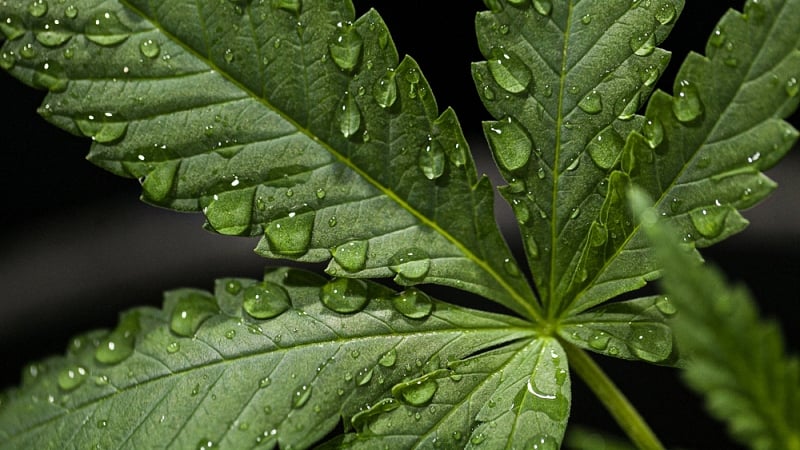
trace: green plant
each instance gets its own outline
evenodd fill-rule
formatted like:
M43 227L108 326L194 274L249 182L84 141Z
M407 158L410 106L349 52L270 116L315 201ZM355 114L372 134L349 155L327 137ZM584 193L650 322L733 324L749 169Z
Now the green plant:
M163 309L141 308L123 313L118 328L74 338L66 355L28 366L21 388L10 390L0 406L0 443L8 447L151 447L309 447L343 421L343 434L326 445L349 447L420 447L547 448L561 444L571 404L570 370L585 380L639 447L660 448L647 426L586 352L663 364L679 363L669 320L676 309L666 297L636 292L660 272L643 228L626 206L629 187L637 184L655 201L649 203L690 245L709 246L745 228L738 209L752 206L775 187L760 171L777 162L796 140L797 132L782 120L797 108L800 53L795 30L800 8L796 0L748 1L744 15L730 11L710 36L705 57L690 55L677 75L674 98L653 88L670 59L659 47L683 8L682 1L621 0L604 2L486 1L491 10L477 15L478 42L487 61L473 65L473 77L487 109L497 119L483 128L507 185L501 189L520 223L532 284L514 260L493 220L492 189L486 178L479 178L453 110L440 114L426 81L412 58L400 60L385 26L375 10L356 19L350 1L297 0L180 2L0 0L0 29L6 35L0 65L22 81L50 91L40 111L54 125L94 139L89 159L114 173L141 179L145 201L181 211L203 211L210 229L222 234L261 236L256 253L305 262L330 261L326 270L333 280L293 268L269 269L263 280L219 279L213 294L187 288L167 293ZM439 284L477 294L510 310L514 315L473 310L432 299L416 284ZM389 277L406 289L400 292L364 279Z

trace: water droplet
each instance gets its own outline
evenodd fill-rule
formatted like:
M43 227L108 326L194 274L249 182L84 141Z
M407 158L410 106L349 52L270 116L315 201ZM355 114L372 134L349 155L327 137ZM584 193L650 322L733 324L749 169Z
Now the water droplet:
M37 56L38 53L35 46L31 43L28 43L20 48L19 53L22 58L27 59L31 59Z
M335 216L333 216L329 218L328 223L329 227L333 228L334 227L337 225L337 220Z
M800 91L800 85L796 77L792 77L785 83L785 88L786 92L789 97L793 97L797 96Z
M606 227L602 224L596 221L592 223L590 231L590 244L594 247L599 247L603 245L607 242L608 238L608 231Z
M429 136L428 145L423 148L419 155L418 161L418 165L426 178L430 180L434 180L438 178L443 174L445 166L445 156L442 148L438 141L432 140Z
M65 91L68 85L69 81L67 77L66 72L62 66L57 61L49 61L43 63L37 71L33 75L33 83L39 87L47 89L53 92L61 92Z
M95 359L100 363L109 364L117 364L131 356L134 350L136 336L140 329L139 318L139 314L134 312L128 314L122 319L117 327L104 339L101 342L94 354Z
M332 256L337 263L348 272L357 272L365 267L369 243L367 240L354 240L341 245L332 250Z
M368 300L368 285L363 281L358 279L346 278L339 278L327 282L322 288L320 292L320 300L326 307L333 311L344 314L354 313L363 309Z
M744 15L746 19L756 21L762 21L766 15L765 6L761 0L750 0L745 3L744 11Z
M498 85L507 91L513 93L520 93L526 90L533 80L533 76L530 70L517 56L498 47L491 49L491 57L488 61L488 66L491 73Z
M552 11L552 0L533 0L533 5L535 10L540 14L544 16L550 15Z
M237 295L241 290L242 285L241 284L238 280L230 280L225 283L225 291L229 294L233 295Z
M192 337L203 322L220 311L214 298L208 294L197 292L188 292L181 297L176 303L171 313L170 326L171 331L181 336Z
M198 443L196 449L199 450L212 450L215 446L215 442L206 438L202 438Z
M378 104L384 108L389 108L394 104L397 98L397 85L395 79L395 73L393 69L387 69L386 73L381 78L377 79L373 87L372 94Z
M502 11L503 10L503 6L500 0L484 0L484 3L486 7L494 13L498 13Z
M87 24L84 30L85 38L99 45L106 46L116 45L124 41L129 37L131 30L121 22L115 13L111 12L106 12L94 16Z
M581 110L589 114L596 114L602 111L602 101L601 94L596 91L597 90L593 90L582 98L578 104Z
M586 25L590 24L592 20L592 16L590 14L586 14L581 17L581 22L585 25Z
M347 138L356 134L361 126L361 113L354 96L353 96L347 91L340 106L336 111L336 119L339 124L339 128L343 136Z
M8 40L13 40L17 39L21 37L25 34L26 30L25 23L17 16L12 14L5 17L5 19L0 21L0 31L6 36Z
M63 27L58 19L54 19L43 26L40 30L35 33L35 37L38 42L47 47L51 47L52 48L60 46L67 42L73 35L72 33Z
M148 58L152 59L157 57L160 53L160 47L157 41L150 39L145 39L140 42L139 48L142 55ZM227 51L226 54L227 57Z
M303 407L307 403L311 396L312 392L312 386L306 385L301 385L295 392L292 398L292 408L297 409Z
M177 353L180 349L180 343L176 341L174 341L169 343L166 347L166 351L171 354Z
M664 138L664 130L660 120L656 118L647 119L644 124L642 130L644 136L650 148L654 149L662 143Z
M429 272L431 265L431 261L429 255L424 250L414 247L399 251L392 256L388 263L390 269L397 275L396 280L401 284L406 284L421 281Z
M333 60L339 68L347 72L351 72L357 65L359 61L363 44L363 40L359 33L351 23L338 23L338 32L329 46L330 53Z
M232 49L229 48L224 51L223 56L224 59L226 63L230 63L229 64L233 62L235 56Z
M57 382L60 388L65 391L70 391L75 389L85 382L89 375L88 370L82 366L78 365L73 365L64 369L59 373Z
M576 170L579 166L581 158L581 155L577 155L577 156L570 160L569 164L566 169L566 171L572 171Z
M571 209L570 219L576 219L580 214L580 208L575 207Z
M297 14L299 14L301 7L301 0L273 0L272 4L273 7Z
M75 119L75 122L78 128L85 136L90 137L95 141L101 143L112 143L122 138L125 134L128 127L128 123L118 115L111 113L101 113L99 114L89 114L83 118Z
M623 97L618 99L615 107L615 111L619 119L624 121L631 120L636 114L640 106L641 96L639 92L638 92L629 100Z
M484 129L486 134L501 167L509 171L515 171L524 168L528 162L532 153L533 143L531 139L519 123L510 117L506 119L492 123Z
M77 17L79 11L76 5L72 4L66 7L64 13L67 18L73 19Z
M587 144L587 150L593 162L602 169L607 170L612 168L615 164L620 153L625 144L624 140L616 131L613 127L608 127Z
M515 261L510 258L506 258L503 262L504 269L509 276L516 278L520 276L521 274L517 265Z
M656 301L655 305L658 310L665 315L669 316L673 315L677 313L677 309L667 296L659 296Z
M367 384L371 381L373 374L373 368L363 368L356 374L355 381L357 386L363 386Z
M560 448L558 440L551 436L544 434L540 434L533 437L529 440L525 444L524 448L534 450L557 450Z
M589 346L593 349L602 351L606 349L611 339L609 335L601 331L594 334L589 338L588 342Z
M655 17L661 25L666 25L670 23L675 19L676 15L676 10L674 6L671 1L663 1L657 8L655 13Z
M108 423L108 421L104 419L103 419L96 421L96 426L101 429L107 427Z
M636 56L647 56L653 53L656 47L655 37L655 33L651 31L652 32L646 32L638 36L631 37L629 41L630 48Z
M682 80L679 84L678 92L673 99L672 109L675 116L680 122L689 122L695 120L703 113L704 109L697 90L693 84L686 80Z
M721 234L725 227L725 221L730 208L713 206L711 207L694 209L689 213L692 223L697 231L703 236L710 239L716 238Z
M433 308L433 302L429 296L418 289L412 287L401 292L392 297L392 303L396 310L406 317L413 319L423 319L431 315Z
M287 291L281 285L267 281L249 286L243 290L243 307L250 316L257 319L268 319L276 317L290 308L290 297Z
M233 339L236 335L236 331L232 329L225 331L225 338L231 340L229 339Z
M9 70L13 68L16 63L16 59L13 52L9 52L3 51L5 52L0 53L0 68L5 70Z
M709 40L710 44L714 46L719 48L725 43L726 37L722 29L718 27L713 32Z
M397 351L393 348L383 355L381 357L378 362L381 366L386 367L392 367L395 365L397 358Z
M28 11L32 16L37 17L42 17L47 13L48 9L48 3L44 0L34 0L29 4Z
M369 432L367 428L372 418L381 414L387 412L397 409L400 405L394 398L386 398L359 412L352 417L351 422L354 429L359 433L367 433Z
M271 251L282 256L293 257L300 257L308 251L311 240L315 217L315 213L312 211L300 214L291 214L287 217L270 222L265 229L265 234Z
M393 396L404 403L413 406L424 406L430 402L438 389L438 383L428 374L413 380L397 384L392 389Z

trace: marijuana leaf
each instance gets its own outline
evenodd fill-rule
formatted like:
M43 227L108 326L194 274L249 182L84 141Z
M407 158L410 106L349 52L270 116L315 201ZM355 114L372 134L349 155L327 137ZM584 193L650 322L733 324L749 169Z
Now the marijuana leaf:
M263 281L240 279L218 280L214 294L186 289L166 293L163 309L141 308L124 313L116 330L94 332L73 339L65 357L56 357L28 366L22 387L9 392L0 405L0 440L3 448L91 447L95 445L149 447L155 445L190 447L215 445L248 448L257 444L305 448L326 435L344 416L347 428L365 429L369 417L382 409L363 409L377 403L403 416L425 413L427 424L441 398L459 399L463 386L473 386L478 400L494 394L496 386L514 384L496 373L491 363L507 367L519 352L496 352L458 361L486 348L533 336L522 320L450 306L426 297L416 297L416 310L408 310L408 297L424 295L412 288L399 294L374 283L350 279L327 280L293 268L268 271ZM449 434L460 433L466 440L475 424L474 412L467 403L444 425ZM329 296L346 284L351 298L360 298L362 311L337 313ZM554 351L558 344L531 343ZM450 407L441 406L439 417L446 417ZM563 430L566 421L559 419L557 425ZM428 373L425 384L417 378Z
M673 324L682 351L688 353L685 378L690 387L706 397L709 411L716 417L727 422L732 436L753 449L800 449L800 363L797 358L786 356L779 326L759 319L756 305L745 288L728 286L719 272L712 267L703 266L693 256L682 250L663 226L649 225L647 231L657 249L664 272L662 285L666 293L673 299L678 311ZM651 212L645 222L655 222L655 214ZM638 204L648 205L639 194Z
M527 317L537 317L534 298L493 221L491 189L487 179L477 177L471 156L452 109L440 115L424 76L411 58L399 59L383 20L372 10L354 22L352 3L313 0L269 2L167 2L82 0L28 11L28 4L3 2L0 11L7 40L2 52L4 67L27 84L51 90L40 111L49 121L66 130L94 138L89 160L119 175L141 178L145 201L181 211L204 211L210 228L224 234L263 236L255 251L265 256L308 261L330 261L327 271L332 275L352 277L394 277L400 284L439 283L474 292L497 301Z

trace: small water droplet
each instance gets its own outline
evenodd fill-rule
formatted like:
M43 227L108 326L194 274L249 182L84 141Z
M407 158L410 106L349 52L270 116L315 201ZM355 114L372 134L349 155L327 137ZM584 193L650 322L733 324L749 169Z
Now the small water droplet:
M104 339L101 342L94 354L95 359L100 363L109 364L116 364L126 359L133 354L136 337L140 329L139 318L139 314L134 312L128 314L122 319L117 327Z
M615 164L620 153L625 144L624 140L616 131L613 127L609 127L599 134L587 144L587 150L593 162L600 168L606 170L611 169Z
M378 362L381 366L386 367L392 367L395 365L397 358L397 350L393 348L387 352L383 355L381 357Z
M367 303L368 299L368 285L363 281L358 279L348 278L339 278L327 282L322 288L320 292L320 301L330 310L343 314L349 314L362 310Z
M552 11L552 0L533 0L533 5L535 10L540 14L544 16L549 16Z
M711 37L709 39L710 44L715 47L719 48L725 43L726 37L723 31L720 27L717 27L712 33Z
M412 287L405 290L392 297L392 303L396 310L406 317L413 319L423 319L431 315L433 308L433 302L429 296L418 289Z
M287 291L281 285L267 281L249 286L243 290L243 307L250 316L257 319L268 319L276 317L290 308L290 297Z
M359 62L363 44L363 39L351 22L338 23L338 32L329 46L330 54L333 60L339 68L347 72L352 72Z
M373 374L373 368L363 368L356 374L355 381L357 386L363 386L367 384L371 381Z
M37 17L42 17L47 13L48 9L48 4L46 0L34 0L29 4L28 11L32 16Z
M666 25L670 23L675 19L676 15L676 9L671 1L662 1L656 10L655 15L656 20L662 25Z
M311 396L312 392L312 386L306 385L301 385L295 392L292 398L292 408L297 409L303 407L307 403Z
M53 92L62 92L66 90L69 82L64 68L57 61L48 61L43 63L37 71L33 75L33 83L39 87L47 89Z
M680 122L690 122L698 118L703 113L704 109L697 90L695 86L687 80L680 80L678 91L673 99L672 109L675 116Z
M180 349L180 343L176 341L174 341L169 343L166 347L166 351L171 354L177 353Z
M610 342L610 336L604 332L600 331L591 336L588 341L589 346L593 349L601 351L607 349Z
M11 70L16 63L16 58L13 52L3 51L0 55L0 68L7 70Z
M336 111L336 119L339 124L339 128L342 134L345 138L349 138L357 133L361 126L361 113L354 96L347 91L340 106Z
M635 116L640 106L641 96L639 92L638 92L629 100L623 97L618 99L615 108L615 112L617 115L618 119L625 121L630 120Z
M650 148L654 149L662 143L664 138L664 130L660 120L656 118L647 119L643 125L642 132Z
M509 276L516 278L520 276L521 274L515 260L510 258L506 258L503 262L504 269Z
M111 11L95 15L86 25L84 30L85 38L99 45L106 46L116 45L124 41L129 37L131 30L119 20L118 16Z
M234 338L236 335L236 331L232 329L225 331L225 338L230 340Z
M427 145L420 152L418 160L418 165L426 178L430 180L434 180L438 178L443 174L445 166L445 155L441 145L437 140L434 140L429 137Z
M518 122L510 117L505 119L495 122L485 127L485 132L501 167L509 171L514 171L519 170L525 167L529 160L533 149L533 142L529 136Z
M793 97L797 96L800 91L800 85L796 77L792 77L785 83L785 88L786 92L789 97Z
M62 45L72 38L73 33L63 27L58 19L50 21L43 25L41 29L35 32L35 37L38 42L47 47L54 48Z
M602 99L601 94L596 91L597 90L593 90L582 98L578 104L581 110L589 114L596 114L602 111Z
M636 56L647 56L653 53L656 47L655 36L654 32L650 31L637 36L633 36L629 41L630 48Z
M6 16L3 20L0 20L0 31L5 35L8 40L14 40L23 36L26 32L26 27L23 21L16 15L11 14Z
M367 240L354 240L341 245L332 250L332 256L337 263L348 272L357 272L365 267L369 243Z
M220 311L214 298L208 294L199 292L188 292L181 297L176 303L171 313L170 326L171 331L181 336L192 337L203 322Z
M571 219L576 219L580 214L580 208L575 207L571 209L570 218Z
M513 93L520 93L527 90L533 79L533 76L530 70L519 57L499 47L496 47L491 50L491 56L488 61L488 66L491 73L498 85L507 91Z
M159 55L160 51L160 47L157 41L150 39L145 39L140 42L139 48L142 55L146 57L151 59L155 58Z
M22 58L27 59L32 59L37 56L38 53L33 43L28 43L20 48L19 53Z
M395 79L395 73L393 69L387 69L384 75L377 80L373 86L372 94L378 104L384 108L389 108L394 104L397 98L397 85Z
M81 133L99 143L112 143L117 141L123 137L127 131L128 125L127 121L118 114L108 113L101 113L97 114L91 114L87 115L82 118L75 119L76 124Z
M572 171L576 170L579 166L580 165L581 155L577 155L577 156L570 160L569 164L566 169L566 171Z
M659 296L656 301L655 305L658 310L665 315L669 316L673 315L677 313L677 309L667 296Z
M590 24L592 20L592 16L590 14L586 14L581 17L581 22L585 25L586 25Z
M301 256L307 252L310 246L315 217L315 213L312 211L300 214L291 214L287 217L270 222L265 229L265 234L271 251L282 256L293 257L297 257Z
M230 280L225 283L225 291L229 294L233 295L237 295L241 290L242 286L240 282L237 280Z
M88 371L85 367L78 365L73 365L64 369L59 373L57 382L60 388L65 391L70 391L75 389L85 382L89 375Z
M65 9L64 13L67 18L73 19L77 17L79 11L76 5L72 4L69 4Z
M395 279L399 284L407 284L423 280L430 270L431 262L429 255L424 250L414 247L399 251L392 256L388 263L390 269L397 275Z
M395 385L392 389L393 396L404 403L413 406L423 406L429 403L433 398L438 388L438 383L429 374L416 379Z
M215 446L215 442L206 438L202 438L198 443L196 449L199 450L212 450Z
M710 239L716 238L721 234L725 227L725 221L730 209L726 207L711 206L711 207L694 209L689 213L692 223L697 231L703 236Z

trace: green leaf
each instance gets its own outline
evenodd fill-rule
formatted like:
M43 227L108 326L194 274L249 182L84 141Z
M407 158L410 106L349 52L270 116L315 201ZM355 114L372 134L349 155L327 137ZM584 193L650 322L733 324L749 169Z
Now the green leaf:
M30 14L26 2L5 2L0 8L0 18L14 27L2 49L12 74L28 84L50 90L40 111L49 121L66 130L94 138L89 160L119 175L141 178L145 201L181 211L204 211L210 228L224 234L263 236L256 250L264 256L317 262L330 260L328 274L351 277L394 277L399 284L438 283L481 294L531 318L538 316L535 300L493 221L493 195L487 178L479 178L454 112L448 109L441 116L427 82L412 58L400 60L384 23L374 10L355 20L351 1L305 0L301 2L125 1L80 0L53 4L40 16ZM62 39L47 38L55 19ZM352 244L361 249L357 254L342 248Z
M745 15L731 10L723 17L706 45L706 56L691 53L680 68L674 86L674 98L659 90L650 98L642 131L629 135L622 157L621 170L611 174L601 216L610 240L598 248L585 248L579 259L578 272L590 274L582 288L571 295L569 315L585 310L624 292L638 288L657 275L658 267L652 256L648 242L633 219L619 207L630 182L639 185L655 200L654 207L686 241L701 246L711 245L743 229L747 223L738 210L752 206L771 192L776 185L760 171L772 166L791 148L797 137L798 132L782 119L795 110L800 100L793 86L800 71L800 39L794 29L800 20L800 3L796 0L747 2Z
M615 239L608 230L612 225L603 205L610 172L619 166L625 136L641 127L644 119L634 114L650 93L669 59L669 53L654 47L667 36L683 6L683 1L631 2L627 0L597 2L515 2L493 12L483 12L478 15L477 26L480 48L487 61L473 65L473 77L487 109L498 121L485 123L484 129L498 165L509 184L502 191L517 215L534 281L550 318L571 301L578 286L591 285L594 268L581 264L581 254L610 246Z
M455 307L438 301L430 303L427 317L409 319L395 308L397 294L377 284L352 279L346 281L360 285L365 299L361 312L337 313L323 303L327 280L295 269L281 269L268 272L263 280L227 279L218 281L214 294L187 289L167 293L163 309L142 308L126 312L115 331L98 331L73 339L66 355L31 364L25 371L23 386L8 392L0 405L0 448L30 448L114 446L195 448L199 445L241 448L279 443L283 447L306 447L325 436L344 417L347 423L365 407L392 395L394 385L435 371L453 379L462 365L449 370L448 364L495 346L532 336L532 331L519 319ZM431 405L442 403L441 414L449 412L446 403L462 391L456 381L440 380L430 395ZM495 379L485 389L496 387L499 375L489 363L460 363ZM260 319L268 305L278 306L268 318ZM106 359L109 349L122 350L114 360ZM471 421L477 410L459 412ZM465 372L466 386L472 376Z
M674 301L678 311L673 323L676 336L683 353L688 353L685 379L688 385L706 398L706 404L712 415L726 422L732 437L754 449L800 449L800 361L794 356L787 356L780 330L776 323L759 319L756 304L744 287L730 287L716 268L702 265L692 256L679 247L672 232L660 225L650 225L646 228L658 252L660 262L664 268L663 289ZM644 222L655 222L655 214L651 211Z

